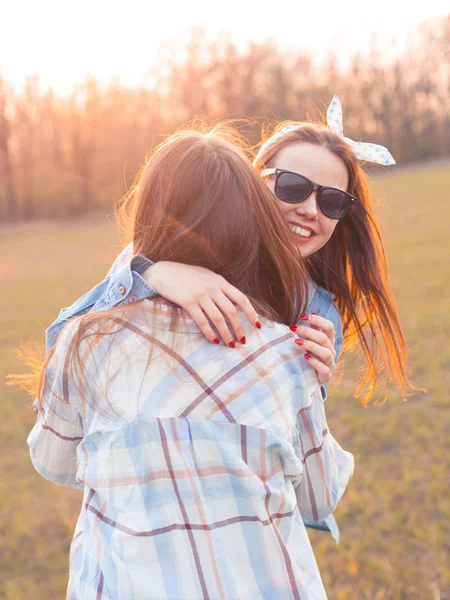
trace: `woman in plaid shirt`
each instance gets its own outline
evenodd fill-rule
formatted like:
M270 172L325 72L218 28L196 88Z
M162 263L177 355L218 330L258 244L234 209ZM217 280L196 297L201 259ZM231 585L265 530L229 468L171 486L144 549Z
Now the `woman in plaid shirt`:
M289 324L298 322L304 311L308 287L307 273L273 197L244 155L222 133L178 132L155 151L143 169L124 207L132 217L134 253L160 261L172 261L205 267L219 274L250 297L260 316L255 326L249 325L238 346L208 343L189 314L158 296L73 319L61 333L46 360L40 381L38 421L28 437L34 467L47 479L84 490L83 504L70 550L69 599L145 600L150 599L322 599L326 596L303 521L320 522L334 511L353 471L353 457L336 443L328 429L319 382L314 368L305 361Z

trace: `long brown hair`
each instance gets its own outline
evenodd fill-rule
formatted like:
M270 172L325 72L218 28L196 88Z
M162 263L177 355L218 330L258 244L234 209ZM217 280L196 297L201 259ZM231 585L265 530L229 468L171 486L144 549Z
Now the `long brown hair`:
M230 129L222 125L205 132L188 130L177 132L156 149L138 177L136 186L122 207L122 211L132 215L134 251L156 261L172 261L205 267L223 276L230 283L252 298L263 312L269 310L276 320L288 323L301 313L307 294L307 272L293 244L289 230L273 201L273 197L252 167L250 160L242 151L242 143Z
M141 254L154 261L172 261L205 267L219 274L250 297L261 315L286 324L298 321L306 306L308 279L306 268L293 243L291 234L267 187L252 167L249 157L244 153L241 138L228 126L221 125L209 130L183 130L174 134L152 152L119 209L119 220L131 220L134 254ZM80 317L69 346L68 364L73 366L74 379L81 382L87 355L100 339L118 333L141 303L137 303ZM11 377L10 382L30 391L35 391L41 405L46 382L45 369L53 354L53 348L41 369L37 368L35 357L26 351L21 356L33 369L33 375Z
M282 136L260 154L254 164L258 171L273 166L278 152L291 144L302 142L322 146L341 159L348 173L348 192L357 198L350 211L337 225L332 236L325 246L305 260L310 276L316 283L336 296L336 303L343 320L343 326L346 348L353 348L358 341L362 348L367 366L356 392L357 397L364 389L363 404L367 403L372 397L377 386L379 369L384 372L386 385L393 380L398 384L403 394L410 385L407 375L407 348L401 328L394 299L389 287L385 252L371 200L367 178L354 152L344 139L322 123L296 123L288 121L279 124L273 134L287 125L297 124L298 128Z

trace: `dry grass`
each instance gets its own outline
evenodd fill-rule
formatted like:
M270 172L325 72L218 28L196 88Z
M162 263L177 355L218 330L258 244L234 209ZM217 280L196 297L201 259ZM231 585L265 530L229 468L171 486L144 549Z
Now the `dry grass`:
M352 396L351 372L338 388L331 391L327 403L329 420L337 438L356 455L356 473L337 513L342 539L338 547L324 533L310 533L330 600L444 600L450 598L450 429L449 406L450 364L450 321L448 317L450 290L450 247L448 230L450 169L442 166L418 172L406 171L374 180L375 190L387 199L381 210L394 288L410 348L413 380L429 391L404 402L394 394L385 405L372 405L364 410ZM32 470L25 441L34 421L34 413L22 394L0 385L0 456L0 597L5 600L58 600L63 597L67 578L68 550L82 495L46 482ZM22 338L42 338L43 327L54 319L60 310L101 278L118 251L116 232L106 223L84 221L70 224L45 223L19 226L1 231L0 296L0 382L6 373L20 368L12 350Z

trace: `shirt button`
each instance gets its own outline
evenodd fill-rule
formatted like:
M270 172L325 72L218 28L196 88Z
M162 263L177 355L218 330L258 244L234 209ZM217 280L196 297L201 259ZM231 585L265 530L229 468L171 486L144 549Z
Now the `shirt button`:
M124 286L120 286L119 289L119 293L122 295L124 295L126 291L126 288Z
M138 297L137 299L137 296L134 296L134 295L130 297L130 302L134 302L137 301Z

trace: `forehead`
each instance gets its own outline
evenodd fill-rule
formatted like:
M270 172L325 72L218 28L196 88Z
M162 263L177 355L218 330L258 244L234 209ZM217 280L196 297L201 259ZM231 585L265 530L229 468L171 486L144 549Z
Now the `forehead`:
M324 186L328 186L346 190L348 185L348 177L347 170L343 161L337 156L325 147L314 144L299 142L290 144L279 151L272 162L272 166L301 174L314 182Z

